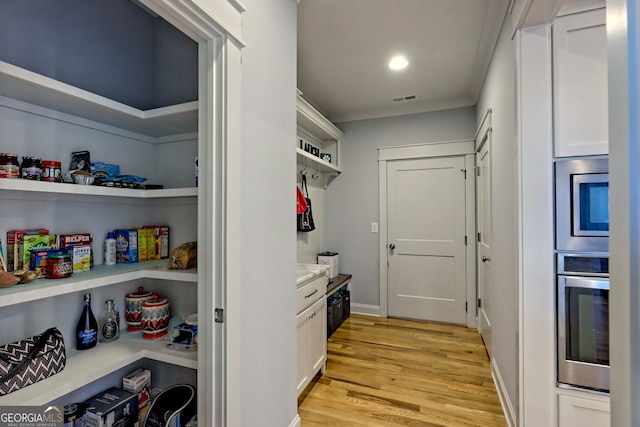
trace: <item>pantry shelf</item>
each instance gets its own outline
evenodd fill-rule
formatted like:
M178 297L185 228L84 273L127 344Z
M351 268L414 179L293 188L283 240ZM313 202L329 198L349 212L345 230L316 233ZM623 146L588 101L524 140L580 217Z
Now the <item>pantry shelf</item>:
M164 280L197 283L197 269L181 270L166 270L167 259L127 264L117 264L113 266L97 265L90 271L74 274L65 279L38 279L32 283L17 285L7 288L0 289L0 307L10 306L16 304L92 289L138 279L149 278Z
M82 351L68 351L66 365L61 372L44 380L7 395L0 397L0 406L17 405L43 405L48 403L141 359L146 358L192 369L197 369L197 352L181 352L173 350L167 348L167 343L161 339L149 340L139 339L121 339L113 343L103 344L99 343L94 349Z
M197 131L198 117L198 102L194 101L171 106L148 110L140 110L95 94L13 65L0 60L0 95L27 103L69 114L153 137L187 133Z
M2 179L0 182L0 190L4 190L20 192L32 192L54 194L65 194L129 198L148 199L192 197L197 196L198 187L159 189L147 190L118 188L88 185L83 185L49 182L35 181L20 179Z
M297 163L306 165L310 168L316 168L320 172L334 172L341 173L340 169L334 165L325 161L320 158L309 153L299 148L296 149L297 157ZM309 171L313 173L313 170Z

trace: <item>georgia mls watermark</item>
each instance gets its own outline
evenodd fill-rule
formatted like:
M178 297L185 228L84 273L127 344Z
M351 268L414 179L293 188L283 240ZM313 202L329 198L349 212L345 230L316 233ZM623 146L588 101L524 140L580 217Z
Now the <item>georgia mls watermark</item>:
M0 406L0 427L63 427L64 417L63 410L56 406Z

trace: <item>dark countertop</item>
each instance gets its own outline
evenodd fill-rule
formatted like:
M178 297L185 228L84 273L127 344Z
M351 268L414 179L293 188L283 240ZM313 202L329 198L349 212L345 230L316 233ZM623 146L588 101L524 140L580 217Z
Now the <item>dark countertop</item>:
M326 295L330 295L343 286L349 283L352 277L352 274L340 274L330 279L327 289Z

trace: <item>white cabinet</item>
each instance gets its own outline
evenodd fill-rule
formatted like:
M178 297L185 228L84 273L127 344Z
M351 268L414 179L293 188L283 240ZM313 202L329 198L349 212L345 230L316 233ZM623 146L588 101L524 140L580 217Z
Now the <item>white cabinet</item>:
M597 399L586 398L561 394L558 396L559 414L559 427L606 427L610 426L610 405L608 397L601 397Z
M222 223L224 178L220 172L225 139L214 130L227 126L238 117L235 109L225 121L200 108L226 109L219 88L227 73L227 66L238 72L239 56L217 63L215 58L225 58L221 51L237 53L238 47L229 47L210 4L206 11L194 1L147 1L144 9L133 2L121 2L112 8L83 8L68 2L20 15L21 4L13 4L2 12L4 18L14 11L15 30L39 28L39 43L46 45L51 37L53 45L44 47L51 55L27 57L54 74L60 64L72 62L79 74L100 86L109 77L94 76L83 67L82 60L97 61L96 56L76 55L75 47L66 48L66 42L59 43L60 28L65 28L65 34L81 29L86 36L79 44L98 40L118 52L128 49L122 38L126 21L134 45L144 28L167 28L169 21L181 27L168 32L180 33L181 42L190 45L196 99L148 109L131 106L88 90L6 61L0 61L0 151L61 161L64 169L68 168L71 151L90 150L92 160L120 164L121 173L148 177L148 183L165 185L161 190L125 189L20 180L0 179L0 236L3 240L9 230L45 227L55 234L91 233L96 267L90 272L76 273L67 279L39 279L33 283L0 289L0 343L4 344L37 334L54 325L64 334L68 363L62 372L36 384L0 398L0 405L25 405L64 404L83 400L108 387L121 385L122 375L140 366L152 367L154 387L162 388L180 381L198 385L199 417L207 425L219 424L222 418L220 408L221 372L223 348L219 346L222 326L212 320L221 293L224 231ZM194 352L176 351L161 340L143 339L140 333L127 332L123 314L121 321L122 332L120 340L83 351L75 351L75 327L82 310L82 294L91 292L93 313L99 318L106 299L114 299L124 314L124 295L141 286L169 299L174 323L190 313L199 312L200 346ZM104 267L102 241L113 228L132 228L144 225L169 225L171 250L183 242L198 240L198 269L168 272L167 259ZM34 22L50 20L56 32L50 36ZM6 45L0 47L0 58L6 59L24 48L9 49ZM166 69L153 76L143 75L157 82L166 82ZM115 68L137 67L139 58L134 57L131 63L115 63ZM195 185L195 156L199 156L200 186ZM92 14L90 24L79 18L84 11ZM236 77L231 77L230 90L237 96ZM110 41L109 28L117 31L119 41ZM166 31L159 38L147 33L146 40L166 39ZM154 9L159 15L145 13L146 7ZM92 49L94 55L100 56L104 50ZM152 56L157 59L164 55L157 50ZM230 32L238 29L233 25L226 25ZM215 79L197 76L210 76L214 70Z
M300 394L318 372L324 373L326 360L326 339L327 335L326 330L327 325L326 316L326 289L328 281L326 274L322 274L321 276L302 284L297 290L297 393Z
M553 23L553 88L555 157L608 154L608 102L606 17L604 8L580 13L558 17Z
M336 177L341 171L340 162L340 139L343 133L304 99L300 91L298 91L297 106L297 133L296 148L298 165L306 166L308 173L321 173L326 176L324 181L328 181L330 176ZM305 150L306 144L310 144L314 147L318 148L321 154L324 153L330 155L330 160L325 160Z

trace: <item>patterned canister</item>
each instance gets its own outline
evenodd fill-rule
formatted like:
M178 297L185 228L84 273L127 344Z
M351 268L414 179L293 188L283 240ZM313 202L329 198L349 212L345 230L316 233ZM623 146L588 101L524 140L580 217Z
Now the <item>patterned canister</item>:
M168 299L159 297L156 293L152 298L143 302L141 305L142 314L141 325L143 333L143 337L151 339L157 338L166 335L170 317L170 304Z
M137 291L129 293L125 295L125 319L128 325L127 330L130 331L136 331L141 330L142 311L141 304L145 301L152 299L153 293L149 291L144 291L143 287L139 287Z

